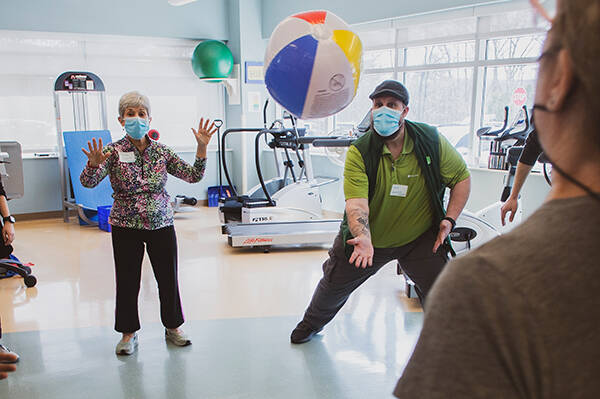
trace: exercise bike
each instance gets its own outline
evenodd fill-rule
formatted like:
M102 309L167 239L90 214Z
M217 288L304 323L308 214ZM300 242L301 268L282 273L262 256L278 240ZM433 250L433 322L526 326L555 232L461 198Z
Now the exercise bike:
M463 211L467 217L472 216L477 219L484 222L500 234L506 233L522 221L522 206L518 208L512 224L503 226L499 215L501 208L510 195L515 177L517 163L528 135L532 130L528 111L526 106L522 107L512 124L508 126L509 107L504 107L504 119L502 127L497 130L493 130L489 127L483 127L477 130L476 134L480 141L480 145L489 145L488 169L497 170L508 170L504 188L499 200L484 208L475 212ZM488 242L491 238L487 238L480 243ZM478 242L475 246L481 245Z

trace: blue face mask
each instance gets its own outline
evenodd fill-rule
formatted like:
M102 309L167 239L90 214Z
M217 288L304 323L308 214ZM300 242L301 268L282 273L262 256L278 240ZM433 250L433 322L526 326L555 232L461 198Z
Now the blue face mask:
M373 121L373 126L375 130L380 136L384 137L388 137L394 134L400 127L400 121L402 116L402 112L386 107L381 107L377 109L372 111Z
M142 139L146 134L149 130L149 124L148 120L144 118L134 117L125 118L125 123L124 127L127 134L132 138L138 140Z

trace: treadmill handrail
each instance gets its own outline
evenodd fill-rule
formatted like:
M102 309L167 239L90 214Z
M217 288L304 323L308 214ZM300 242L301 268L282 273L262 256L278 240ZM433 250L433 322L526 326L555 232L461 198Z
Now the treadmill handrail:
M260 149L259 151L260 143L260 137L265 134L272 133L268 130L263 129L258 132L255 138L255 161L257 174L261 187L270 206L275 206L275 202L272 198L266 187L260 164ZM289 162L289 156L286 148L286 153ZM293 174L293 168L292 171Z
M221 156L221 161L223 166L223 170L228 183L232 191L233 196L238 197L237 191L231 179L227 165L226 156L226 142L225 140L227 136L232 133L255 133L264 130L263 128L233 128L225 130L221 138L221 149L222 147Z
M335 136L304 136L298 137L293 129L288 129L242 128L232 128L224 131L221 137L221 161L226 179L232 191L233 196L238 197L239 195L230 176L226 158L226 139L229 134L236 133L257 133L255 140L255 161L258 178L267 200L271 206L275 206L275 202L269 194L265 184L260 165L259 143L258 138L265 134L270 134L274 136L279 136L280 141L290 142L294 142L298 144L311 144L316 147L322 147L335 145L336 146L349 146L355 139L347 137ZM281 138L281 136L291 133L292 137Z
M357 138L343 137L345 138L335 138L317 139L312 142L313 147L346 147L351 145Z

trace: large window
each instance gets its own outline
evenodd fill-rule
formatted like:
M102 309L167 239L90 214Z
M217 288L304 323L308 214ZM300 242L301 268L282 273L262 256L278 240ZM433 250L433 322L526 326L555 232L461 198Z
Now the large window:
M540 53L548 25L534 14L533 10L524 5L522 9L514 10L514 4L509 12L498 12L497 8L488 12L489 8L477 9L467 18L464 13L439 15L377 23L356 27L364 46L362 74L356 97L348 107L334 116L320 121L306 121L320 135L327 129L346 129L359 123L371 107L368 95L378 83L385 79L397 79L405 84L410 94L410 111L407 119L435 124L472 166L480 157L478 139L474 133L480 126L497 126L503 122L505 105L510 107L510 121L520 116L522 101L527 107L532 107L537 71L536 60Z
M393 78L393 73L389 72L390 73L374 73L362 75L360 82L355 98L351 104L334 117L336 129L350 130L355 125L359 123L370 109L372 103L368 96L380 82L384 80Z
M515 64L513 65L508 65L489 67L483 69L484 83L485 81L483 103L483 125L488 125L501 120L504 118L504 107L508 105L511 106L511 115L515 115L520 108L514 104L513 97L517 88L524 89L523 93L527 104L532 104L537 74L537 64Z
M411 98L409 105L410 109L408 119L423 121L436 126L449 140L465 156L469 154L469 133L471 117L471 107L473 72L471 68L452 68L420 71L416 72L408 72L404 74L404 82L410 94Z
M406 48L404 58L406 61L403 66L408 66L431 65L473 61L475 54L475 41L464 41L460 42L453 42L411 47Z
M504 38L497 38L486 40L486 60L512 59L518 59L522 58L535 57L540 54L542 47L544 38L543 34L531 34L522 36Z

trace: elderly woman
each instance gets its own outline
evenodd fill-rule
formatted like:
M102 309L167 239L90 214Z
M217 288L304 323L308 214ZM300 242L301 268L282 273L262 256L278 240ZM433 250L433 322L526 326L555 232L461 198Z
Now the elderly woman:
M428 299L423 328L414 352L395 390L395 395L402 398L418 397L423 398L600 398L600 380L598 376L600 353L600 262L598 256L600 223L600 0L559 0L558 10L540 56L534 110L536 125L542 149L553 165L553 186L544 204L524 222L509 233L450 263L435 284Z
M116 354L129 355L136 350L138 342L137 333L140 328L137 303L140 286L141 269L145 246L158 284L161 309L161 319L164 326L166 339L179 346L185 346L192 343L180 328L184 321L178 286L177 269L177 246L175 230L173 224L173 213L165 187L168 173L191 183L201 181L205 171L207 146L216 129L210 121L201 119L198 130L192 129L197 142L196 160L193 166L186 163L175 152L164 145L149 139L147 133L152 120L149 98L136 92L131 92L122 96L119 102L119 121L126 133L125 137L103 148L101 140L88 143L88 150L82 149L88 158L88 162L80 177L82 186L93 188L108 174L114 193L114 201L109 220L112 227L112 240L115 266L116 286L116 312L115 330L122 333L122 338L116 348Z
M0 259L4 259L9 257L13 250L12 245L15 236L14 227L15 220L12 215L11 217L6 196L6 193L0 179L0 212L2 216L2 230L1 228L2 237L0 240ZM18 362L19 356L4 346L0 344L0 379L4 379L8 375L5 373L16 370L14 366L9 364ZM0 326L0 339L2 334L1 325Z

